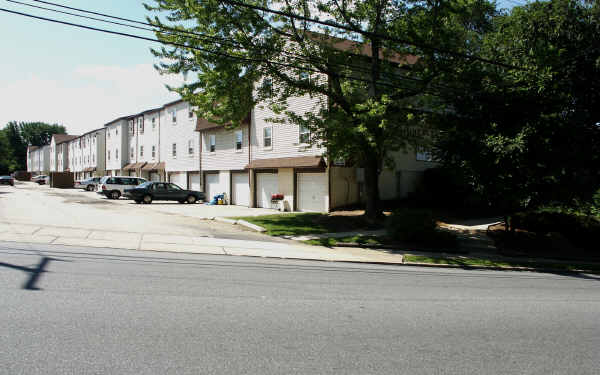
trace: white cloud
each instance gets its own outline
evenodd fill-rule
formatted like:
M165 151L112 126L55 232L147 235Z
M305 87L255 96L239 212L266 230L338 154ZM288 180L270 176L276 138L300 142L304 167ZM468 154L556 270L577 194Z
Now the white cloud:
M178 98L177 93L170 93L163 85L179 86L183 81L175 76L161 76L156 72L151 64L142 64L131 67L89 65L79 66L65 79L41 76L34 73L25 79L14 81L0 87L0 128L10 121L39 121L64 124L69 134L81 134L102 126L106 123L120 116L137 113L147 109L155 108Z

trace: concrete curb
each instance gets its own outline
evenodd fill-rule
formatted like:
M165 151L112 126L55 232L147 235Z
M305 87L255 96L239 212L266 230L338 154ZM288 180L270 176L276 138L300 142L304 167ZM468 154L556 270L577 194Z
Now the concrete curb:
M265 232L266 230L266 229L262 227L248 222L240 219L241 220L237 220L237 224L241 225L245 227L253 230L259 232Z
M238 220L229 219L224 217L215 217L214 220L220 222L227 223L233 225L234 225L238 224Z
M580 270L568 270L552 268L515 267L486 266L470 265L437 264L412 262L405 262L401 265L408 266L436 268L449 268L454 269L477 270L504 271L536 272L541 273L545 272L549 273L566 274L579 274L583 273L592 274L600 274L599 272Z

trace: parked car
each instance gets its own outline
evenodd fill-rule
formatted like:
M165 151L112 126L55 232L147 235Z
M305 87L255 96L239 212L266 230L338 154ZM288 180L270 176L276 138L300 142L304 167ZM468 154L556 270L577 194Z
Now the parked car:
M145 179L136 177L122 176L105 176L100 179L98 185L98 189L97 193L105 196L110 199L118 199L124 194L124 190L131 188L143 183L147 182Z
M93 191L97 189L97 186L101 178L102 177L92 177L87 179L75 181L74 186L76 188L80 188L84 189L88 191Z
M15 182L14 178L10 176L0 176L0 185L9 185L14 186Z
M48 184L49 182L49 176L45 175L39 175L31 178L31 181L35 182L41 185L44 184Z
M177 201L180 203L186 203L193 204L199 201L204 201L206 195L202 192L183 189L177 185L172 183L158 182L146 182L134 188L128 189L125 190L125 196L133 200L137 203L149 204L156 200L168 200Z

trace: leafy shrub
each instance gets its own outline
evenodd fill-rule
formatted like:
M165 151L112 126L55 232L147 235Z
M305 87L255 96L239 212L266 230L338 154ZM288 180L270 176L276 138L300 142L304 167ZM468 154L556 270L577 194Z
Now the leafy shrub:
M594 250L598 250L598 237L600 234L600 220L593 216L584 214L573 210L557 207L548 207L537 210L517 213L513 215L511 219L515 228L522 229L540 234L545 234L553 232L559 233L563 235L576 246L586 249Z
M418 244L437 248L441 247L456 248L458 243L456 236L452 233L439 230L431 212L432 211L419 209L400 209L394 211L386 221L386 229L389 237L396 240Z

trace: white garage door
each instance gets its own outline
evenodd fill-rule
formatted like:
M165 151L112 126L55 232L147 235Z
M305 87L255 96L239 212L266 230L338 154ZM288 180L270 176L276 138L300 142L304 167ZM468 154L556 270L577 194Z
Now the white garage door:
M206 200L211 201L215 195L224 192L220 190L219 179L219 174L217 173L205 174L205 188L204 190L206 194Z
M189 189L192 190L196 191L200 191L200 174L198 173L191 173L188 175L189 183Z
M250 206L250 191L248 177L248 173L232 173L232 204L237 205L246 206Z
M278 175L271 173L257 173L256 177L257 183L257 206L265 208L271 208L271 195L279 193L278 180Z
M160 181L160 177L159 173L153 172L151 172L150 175L150 180L155 182L159 182Z
M327 212L328 190L327 177L326 173L298 173L297 178L297 184L298 200L297 207L299 211L314 212Z
M178 173L171 173L170 176L170 182L175 184L184 189L187 189L187 176L185 172L180 172Z

